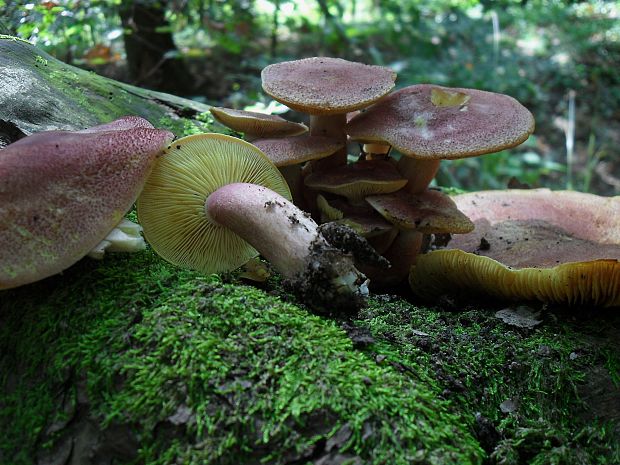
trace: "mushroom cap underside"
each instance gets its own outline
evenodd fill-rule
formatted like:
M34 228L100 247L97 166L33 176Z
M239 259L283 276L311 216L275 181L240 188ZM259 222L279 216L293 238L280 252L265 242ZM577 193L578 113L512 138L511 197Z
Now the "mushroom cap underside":
M491 258L477 255L456 249L450 250L439 250L420 255L409 276L409 284L416 294L425 298L435 298L442 295L455 293L467 296L477 295L490 295L498 298L512 300L538 300L544 302L564 303L570 305L593 305L605 307L620 306L620 260L606 259L581 262L565 263L549 268L529 268L513 269Z
M398 190L406 185L407 179L403 178L392 163L384 160L363 160L355 163L334 167L329 170L313 172L306 176L304 180L305 185L310 188L346 197L354 201L360 201L368 195L393 192Z
M156 252L169 262L206 273L229 271L239 267L258 254L256 250L232 231L212 221L205 211L205 203L210 194L225 185L236 183L249 183L264 186L290 200L291 195L286 182L278 170L258 148L240 139L220 134L198 134L177 140L157 162L137 202L138 216L147 240Z
M214 118L232 130L244 133L249 136L262 137L280 137L300 135L308 131L307 125L286 120L280 116L242 110L231 109L222 107L211 107L210 111Z
M511 96L473 89L449 88L427 84L420 84L403 88L392 93L350 120L344 129L352 139L367 143L387 143L403 154L414 158L433 159L457 159L495 152L522 144L534 130L534 119L531 113Z
M620 305L620 229L615 227L620 215L620 197L610 198L572 192L555 192L541 190L481 192L461 195L454 198L459 208L472 216L476 227L472 233L455 236L445 250L433 251L420 256L410 275L410 283L415 293L427 297L453 292L468 293L486 293L508 299L537 299L542 301L607 306ZM563 207L567 215L560 215Z

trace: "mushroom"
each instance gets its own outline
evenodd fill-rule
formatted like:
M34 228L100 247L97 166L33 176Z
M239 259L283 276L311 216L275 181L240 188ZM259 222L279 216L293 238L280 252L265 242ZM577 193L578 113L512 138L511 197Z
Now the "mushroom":
M375 194L395 192L407 184L407 179L403 178L392 163L384 160L363 160L351 164L335 167L328 170L316 171L306 176L304 180L305 185L310 188L346 197L352 204L363 203L365 196Z
M461 234L473 231L474 225L457 207L450 197L436 190L427 190L421 193L412 194L403 190L390 194L367 196L366 200L373 208L398 229L398 234L390 246L383 254L392 266L389 273L382 272L376 273L368 269L364 269L376 285L387 285L398 284L406 278L422 248L424 234Z
M305 205L303 188L302 165L309 161L321 159L330 155L345 146L341 140L327 137L304 134L299 136L280 138L261 139L251 142L256 146L271 160L284 176L291 190L294 203L302 209Z
M214 118L229 128L245 134L247 139L282 137L299 135L309 131L306 125L299 123L288 121L276 115L266 114L242 110L238 110L220 107L211 107L210 111Z
M389 95L374 105L350 120L346 126L346 131L350 138L369 144L388 144L403 154L398 164L399 171L409 180L406 190L412 193L423 192L436 174L441 159L456 159L475 156L510 148L523 143L534 130L534 119L530 112L513 98L506 95L471 89L448 88L427 84L406 87Z
M334 307L342 309L358 308L363 302L367 293L367 279L354 267L352 257L329 244L313 221L290 201L290 192L282 175L258 148L237 138L218 134L201 134L178 139L158 161L138 200L138 216L146 238L156 252L171 263L209 273L233 270L244 264L259 252L286 278L289 285L305 302L318 309Z
M347 119L347 113L369 106L384 96L393 88L396 75L393 71L385 67L367 65L336 58L322 57L315 57L269 65L263 69L261 76L264 91L276 100L293 109L310 115L310 134L333 137L346 143L346 135L344 129ZM346 148L343 148L330 157L316 164L316 170L346 164L347 158Z
M153 166L156 157L172 139L172 133L154 128L147 121L137 117L125 117L110 123L77 132L61 131L40 132L19 140L0 151L0 259L0 290L30 283L58 273L72 265L94 248L120 221L133 204Z
M384 219L368 205L364 204L356 205L352 205L344 199L340 198L328 199L320 194L317 197L317 206L320 213L322 223L334 223L346 225L353 229L356 233L365 238L375 251L379 254L383 254L390 245L398 233L398 229Z
M408 278L414 293L426 298L432 298L445 293L487 294L506 299L537 300L571 305L590 304L604 306L620 306L620 197L608 198L574 192L553 192L546 189L528 190L490 191L466 194L454 197L456 205L475 222L475 231L454 238L446 249L420 255Z
M141 235L142 229L140 225L125 218L111 230L99 244L94 247L88 254L88 257L96 259L103 259L105 252L137 252L146 249L146 243Z

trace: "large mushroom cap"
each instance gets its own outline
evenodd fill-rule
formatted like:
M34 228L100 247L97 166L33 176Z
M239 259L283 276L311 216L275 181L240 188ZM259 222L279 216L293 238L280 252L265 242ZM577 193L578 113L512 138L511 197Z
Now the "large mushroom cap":
M173 135L168 131L153 129L148 121L135 117L128 117L103 125L77 132L59 131L40 132L13 143L0 152L0 289L15 287L42 279L62 271L87 254L116 226L135 201L152 167L156 156L172 139Z
M534 129L534 119L530 112L513 98L506 95L471 89L449 88L426 84L420 84L404 88L389 95L349 121L345 129L352 139L370 143L376 142L389 144L402 153L411 157L427 159L455 159L495 152L518 145L526 140Z
M321 57L314 57L299 60L279 63L267 66L262 72L262 82L264 91L276 100L295 110L314 115L322 115L346 113L368 106L388 93L394 86L396 74L389 68L358 63L337 58Z
M258 254L256 250L230 230L213 222L205 213L205 203L210 194L222 186L234 183L249 183L267 187L290 200L291 196L286 182L278 170L258 148L237 138L219 134L202 134L185 137L174 142L158 161L137 202L139 220L144 229L144 236L157 253L171 263L209 273L228 271L239 267Z
M210 111L214 118L229 128L253 137L259 137L264 138L292 136L303 134L308 131L307 125L299 123L288 121L276 115L264 114L242 110L238 110L220 107L211 107Z
M410 284L416 293L428 297L448 292L485 293L504 298L517 299L536 299L547 302L561 302L569 304L620 305L620 197L607 198L573 192L557 192L541 189L535 190L494 191L466 194L454 198L457 205L472 218L476 227L472 233L454 237L447 249L430 252L420 256L410 275Z

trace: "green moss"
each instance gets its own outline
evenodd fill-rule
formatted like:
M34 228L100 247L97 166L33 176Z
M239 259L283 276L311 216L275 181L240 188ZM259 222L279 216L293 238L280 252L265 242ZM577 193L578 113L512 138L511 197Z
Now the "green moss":
M505 324L494 316L494 310L474 309L446 310L415 307L398 299L373 299L371 306L360 314L358 325L369 329L377 342L367 350L386 355L389 359L416 373L426 373L443 387L443 397L454 403L456 409L462 412L483 443L487 442L493 463L509 464L526 463L564 463L569 464L592 463L618 463L620 459L620 444L616 438L620 427L617 421L610 423L595 419L590 406L585 404L581 393L588 390L587 383L597 367L607 366L612 380L620 350L612 335L620 324L620 315L596 314L591 319L577 319L565 309L543 312L543 324L533 329L516 328ZM595 339L601 328L610 328L609 335ZM490 432L484 423L492 425Z
M353 348L352 342L334 321L322 318L255 288L224 283L216 276L204 276L168 266L148 251L128 257L108 257L103 263L83 260L63 274L29 286L0 293L0 457L11 463L32 463L35 452L56 449L71 432L71 425L85 416L110 429L126 424L140 445L135 463L278 463L323 452L330 441L337 443L335 450L368 463L384 464L435 463L480 463L483 453L457 412L438 397L440 387L428 375L413 376Z

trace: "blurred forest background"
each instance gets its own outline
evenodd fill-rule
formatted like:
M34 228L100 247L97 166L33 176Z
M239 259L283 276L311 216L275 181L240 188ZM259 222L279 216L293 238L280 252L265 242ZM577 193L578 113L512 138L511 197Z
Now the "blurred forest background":
M199 100L210 104L281 114L286 108L271 101L261 90L260 70L269 63L322 55L387 66L398 72L397 87L420 83L476 88L510 94L535 113L537 128L535 134L519 148L487 156L444 163L438 177L439 184L468 190L505 187L516 180L533 187L569 188L605 195L620 195L620 1L520 0L174 0L55 0L35 2L0 0L0 32L25 38L61 60L122 81Z

